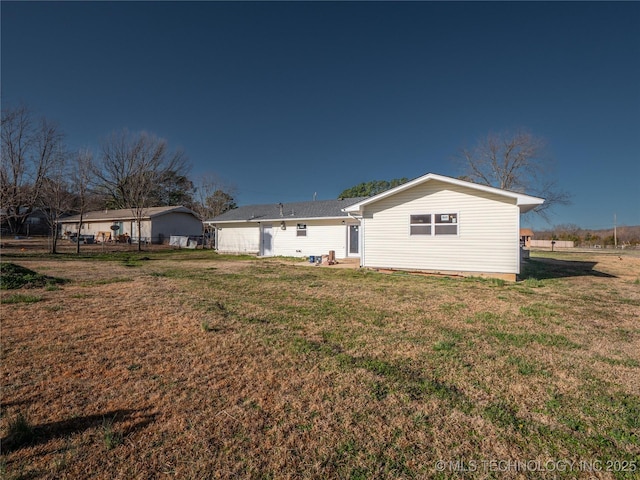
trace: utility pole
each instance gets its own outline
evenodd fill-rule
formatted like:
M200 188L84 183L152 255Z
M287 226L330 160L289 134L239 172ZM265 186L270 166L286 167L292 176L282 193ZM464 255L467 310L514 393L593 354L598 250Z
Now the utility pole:
M617 228L616 215L614 212L614 248L617 248Z

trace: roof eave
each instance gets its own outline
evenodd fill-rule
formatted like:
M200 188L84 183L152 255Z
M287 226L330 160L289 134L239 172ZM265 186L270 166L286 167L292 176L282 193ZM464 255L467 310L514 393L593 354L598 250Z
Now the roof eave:
M206 220L202 223L212 224L223 223L253 223L270 222L293 221L325 220L343 220L348 219L348 216L344 215L340 216L333 216L311 217L285 217L263 218L246 219L230 220L216 220L214 219Z
M82 219L83 223L96 222L105 222L128 221L133 221L138 219L132 216L130 217L116 217L106 218L102 217L94 218L89 218L85 217ZM62 219L57 223L76 223L80 221L80 217L71 218L73 217L69 217ZM150 220L150 217L143 217L141 220L145 221L146 220Z
M526 202L522 201L523 202L519 201L518 200L517 205L519 208L521 213L526 213L534 209L540 205L544 204L544 199L542 199L534 197L530 197ZM530 199L534 199L538 201L532 201Z

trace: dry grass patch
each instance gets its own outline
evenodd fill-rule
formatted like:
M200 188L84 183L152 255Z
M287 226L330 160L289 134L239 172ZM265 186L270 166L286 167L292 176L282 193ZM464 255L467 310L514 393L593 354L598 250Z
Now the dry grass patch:
M544 271L545 256L535 268L540 276L517 284L480 280L380 274L366 271L311 268L263 260L222 257L200 252L169 254L151 252L146 260L135 258L76 259L21 258L14 261L72 280L55 291L30 290L42 299L37 303L2 304L2 399L3 475L7 478L438 478L456 477L456 471L437 472L436 460L619 460L638 464L640 448L640 330L638 314L640 264L637 258L581 258L579 272L591 261L602 275L557 276L558 264ZM26 418L29 440L15 443L14 423ZM507 478L539 478L540 472L507 472ZM601 478L634 478L630 472L598 472ZM491 471L467 472L465 478L491 478ZM589 478L585 471L560 474L569 478ZM561 255L554 262L570 261Z

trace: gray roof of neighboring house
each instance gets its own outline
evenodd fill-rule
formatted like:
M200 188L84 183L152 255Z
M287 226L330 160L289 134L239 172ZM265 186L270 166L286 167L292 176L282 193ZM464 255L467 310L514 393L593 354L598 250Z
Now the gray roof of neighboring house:
M278 204L279 203L251 205L239 207L228 211L218 216L204 221L207 223L238 222L247 221L256 221L290 219L302 219L325 218L346 217L349 215L341 210L345 207L363 200L368 197L358 197L343 199L299 202Z
M136 220L135 212L130 209L120 209L110 210L93 211L84 213L83 218L83 222L100 221L111 221ZM153 207L145 208L143 212L142 219L148 219L171 213L186 213L196 215L192 210L182 206L167 206L165 207ZM80 221L80 215L74 215L60 220L61 223L73 223Z

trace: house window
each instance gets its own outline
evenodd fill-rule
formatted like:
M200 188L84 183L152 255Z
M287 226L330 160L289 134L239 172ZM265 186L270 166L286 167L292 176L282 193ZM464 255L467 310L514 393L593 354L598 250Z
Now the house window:
M302 224L298 223L297 225L296 232L296 236L299 237L306 237L307 235L307 228L306 224Z
M458 214L454 213L448 213L446 214L430 214L410 215L410 235L458 235Z
M431 235L432 228L431 225L431 217L430 213L425 215L410 215L410 235Z
M434 216L435 230L434 228L435 235L458 235L458 222L457 224L458 215L454 213L450 213L448 214L435 214Z

